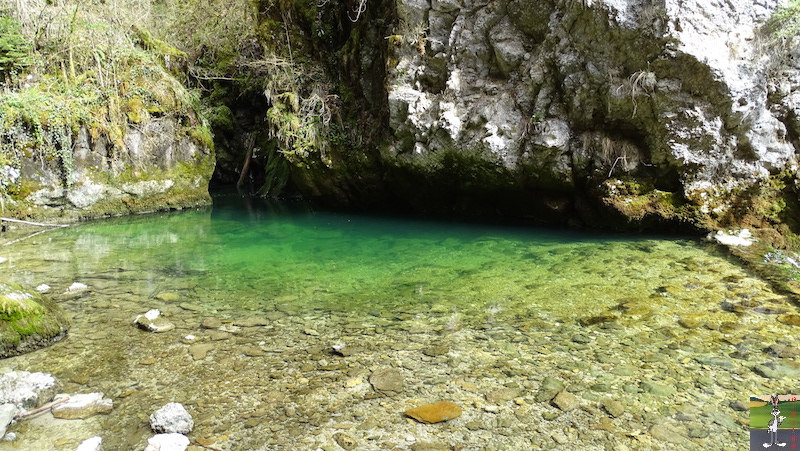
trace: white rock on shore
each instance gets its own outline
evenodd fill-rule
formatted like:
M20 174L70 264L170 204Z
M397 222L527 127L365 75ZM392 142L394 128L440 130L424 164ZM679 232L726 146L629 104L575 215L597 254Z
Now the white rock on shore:
M13 404L2 404L0 407L0 439L4 436L8 426L13 422L13 418L17 410Z
M709 238L721 244L729 246L750 246L755 240L748 229L742 229L737 231L716 231L709 234Z
M56 380L52 375L40 372L34 373L23 371L12 371L4 374L0 374L0 404L10 403L15 405L18 410L25 410L38 407L52 400L56 391Z

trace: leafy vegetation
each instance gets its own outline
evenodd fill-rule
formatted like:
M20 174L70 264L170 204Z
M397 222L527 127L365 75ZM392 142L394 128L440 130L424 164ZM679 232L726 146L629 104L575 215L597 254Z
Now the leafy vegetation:
M153 37L135 23L149 16L135 16L134 0L108 2L47 2L35 0L29 2L18 2L0 18L0 28L9 31L0 37L0 66L6 76L0 92L0 163L18 171L22 158L31 158L46 164L57 164L61 170L63 183L68 186L72 183L73 163L73 146L81 128L86 128L92 140L105 139L113 151L121 150L126 129L153 116L174 116L186 129L185 133L202 142L210 143L210 136L197 114L199 97L174 78L187 54ZM10 177L6 177L6 188L14 190Z
M68 187L74 180L73 149L83 129L92 141L105 140L112 155L123 149L125 131L154 117L170 116L183 126L182 132L205 145L213 142L206 118L225 133L234 134L240 130L228 104L231 93L265 96L267 107L260 135L273 141L263 162L267 173L262 192L273 192L288 179L288 163L305 166L312 155L321 155L323 162L331 145L331 122L337 117L339 101L318 69L303 58L295 58L293 46L303 46L295 20L319 22L320 10L339 6L298 0L31 0L23 2L4 2L0 9L0 186L5 193L21 192L21 161L32 161L61 169L61 182ZM360 18L365 2L351 13ZM332 31L319 28L322 36ZM224 99L217 92L229 92Z
M2 74L4 79L8 80L21 70L29 65L29 60L30 44L21 33L21 28L18 22L11 17L4 15L0 12L0 74Z
M781 7L773 14L769 20L768 26L774 37L793 37L800 33L800 0L789 0L787 4Z
M778 79L784 77L784 68L793 63L792 52L800 43L800 0L790 0L785 4L777 9L762 28L760 35L760 50L763 55L768 56L767 63L765 69L769 79Z

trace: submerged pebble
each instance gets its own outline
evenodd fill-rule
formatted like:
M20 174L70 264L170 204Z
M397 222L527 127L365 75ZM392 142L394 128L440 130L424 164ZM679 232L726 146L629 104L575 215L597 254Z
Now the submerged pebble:
M162 316L160 311L157 309L152 309L144 314L138 315L133 322L141 329L149 332L160 333L169 331L175 328L174 324Z
M440 401L435 403L423 405L409 409L404 412L407 416L411 417L423 423L437 423L451 420L460 416L463 410L455 403L447 401Z

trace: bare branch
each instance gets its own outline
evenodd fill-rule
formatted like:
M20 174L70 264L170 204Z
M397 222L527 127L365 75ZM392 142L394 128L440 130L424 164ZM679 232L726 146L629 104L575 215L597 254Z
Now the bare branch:
M70 399L70 396L65 397L46 404L36 409L16 414L12 419L17 420L27 417L35 415L51 409L53 407Z

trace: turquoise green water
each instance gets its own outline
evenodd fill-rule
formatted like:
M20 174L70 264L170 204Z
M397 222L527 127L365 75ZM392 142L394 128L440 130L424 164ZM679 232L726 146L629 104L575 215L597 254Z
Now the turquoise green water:
M712 261L724 259L712 247L690 239L608 236L516 226L498 226L314 212L299 206L263 205L247 210L223 198L213 212L206 210L106 220L54 231L18 246L35 254L15 257L13 246L6 254L14 271L5 277L34 286L43 283L66 286L75 281L92 286L93 280L114 280L146 298L168 290L182 295L182 302L194 302L206 309L256 309L285 303L304 310L368 312L380 317L400 312L435 310L461 313L463 321L485 320L510 315L552 315L563 318L601 313L629 299L656 296L663 284L686 285L715 270Z

